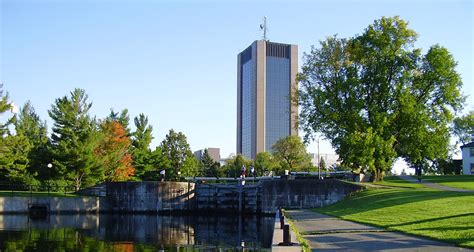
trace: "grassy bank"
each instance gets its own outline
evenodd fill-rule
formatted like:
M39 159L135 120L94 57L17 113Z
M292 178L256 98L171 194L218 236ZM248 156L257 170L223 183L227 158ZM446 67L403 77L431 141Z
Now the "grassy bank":
M411 184L393 179L388 179L387 185L392 183L404 187L389 189L369 189L358 193L335 204L315 210L322 213L339 217L343 219L364 223L381 227L389 230L393 230L426 237L443 241L460 246L474 248L474 193L462 193L432 190L417 184L415 187L403 188Z
M396 176L386 176L383 181L376 182L373 184L388 186L396 187L409 188L425 188L425 186L421 184L416 183L412 183L402 179Z
M456 188L466 189L470 190L474 190L474 175L447 175L443 176L423 176L422 179L425 182L433 183L437 183L446 186Z

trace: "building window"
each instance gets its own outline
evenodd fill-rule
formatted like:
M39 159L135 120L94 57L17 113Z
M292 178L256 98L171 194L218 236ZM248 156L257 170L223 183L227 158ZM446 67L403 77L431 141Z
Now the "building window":
M474 148L470 148L470 156L473 157L474 157Z
M470 170L471 174L473 174L474 176L474 163L471 163L470 166Z

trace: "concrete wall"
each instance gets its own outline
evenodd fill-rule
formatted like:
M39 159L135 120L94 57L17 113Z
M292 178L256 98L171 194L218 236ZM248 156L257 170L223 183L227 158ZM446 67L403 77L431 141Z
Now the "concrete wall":
M273 180L256 182L247 180L245 185L241 186L237 183L221 184L195 184L191 182L122 182L106 183L100 192L105 191L106 197L0 197L0 213L27 213L31 205L45 205L50 213L72 212L74 213L83 212L132 212L136 213L143 212L185 211L249 213L274 213L279 206L287 209L302 208L313 208L320 207L337 202L352 192L360 190L360 186L337 180L318 180L314 179L286 180L275 179Z
M316 208L332 204L342 199L347 195L353 192L361 189L361 187L350 183L332 179L325 180L309 179L300 179L295 180L281 180L263 181L261 200L262 212L267 213L273 213L277 207L281 207L286 209L305 208Z
M106 184L107 197L105 199L107 202L107 208L100 209L104 211L121 212L156 212L174 210L181 210L185 211L194 209L194 183L188 182L115 182Z
M46 206L49 212L54 213L69 213L92 212L98 212L100 208L101 203L100 198L96 197L0 197L0 213L28 213L29 209L32 205L37 205Z
M286 209L305 208L315 208L320 207L334 203L342 199L347 195L353 192L361 189L361 187L353 184L337 180L296 179L298 180L276 180L262 181L256 184L248 183L240 188L237 184L196 184L195 198L196 210L207 211L230 212L255 213L273 213L278 207L282 207Z

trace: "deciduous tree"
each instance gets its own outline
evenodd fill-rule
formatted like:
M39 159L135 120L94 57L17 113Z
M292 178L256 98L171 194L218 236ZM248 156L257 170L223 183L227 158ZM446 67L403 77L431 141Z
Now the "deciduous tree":
M278 162L273 155L269 152L261 152L256 155L256 157L254 161L254 167L257 174L262 175L267 171L268 172L272 171L278 173L282 172L281 171L280 166Z
M181 132L175 132L172 128L161 143L160 147L162 151L163 156L168 159L170 163L170 167L166 171L166 176L172 179L178 179L178 172L180 172L182 176L194 176L198 175L198 162L191 151L189 144L187 142L186 136Z
M107 119L101 125L102 138L99 145L96 147L95 152L98 156L103 170L104 170L104 179L107 181L127 181L135 174L135 170L132 164L132 157L129 152L131 141L127 134L126 130L120 122L115 120Z
M421 166L428 160L446 156L449 142L448 125L452 121L453 113L462 107L463 98L460 92L461 78L455 70L456 63L450 53L444 48L438 45L432 46L423 56L420 49L413 48L417 35L414 31L408 28L408 23L397 17L389 18L383 17L372 24L360 35L345 39L330 37L321 42L319 48L313 47L310 53L306 54L302 72L299 76L300 86L298 99L301 108L300 121L308 139L316 133L320 133L329 140L344 163L354 169L364 168L373 172L377 181L383 177L384 171L389 170L397 157L402 157L413 166Z
M273 154L280 164L282 169L286 169L292 171L299 171L308 170L312 167L311 161L311 157L307 152L304 144L298 136L289 136L279 140L272 146Z
M474 111L470 111L469 113L465 115L454 119L454 123L453 132L457 138L458 138L460 143L465 144L469 143L469 142L473 141L474 135Z

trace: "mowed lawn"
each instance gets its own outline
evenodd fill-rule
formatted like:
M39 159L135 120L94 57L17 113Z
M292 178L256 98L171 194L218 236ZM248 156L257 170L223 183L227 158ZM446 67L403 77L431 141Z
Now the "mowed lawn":
M470 248L474 248L474 193L465 193L442 191L421 187L401 188L385 188L370 189L359 192L335 204L315 210L315 211L349 220L381 227L387 229L426 237L447 242L456 245ZM406 182L390 181L385 183L394 183L400 186Z
M433 183L437 183L446 186L457 188L465 189L474 190L474 175L446 175L444 176L423 176L422 179L425 182Z
M388 186L394 187L413 188L425 188L425 186L419 183L415 183L409 182L400 178L396 176L386 176L383 181L376 182L373 184Z

